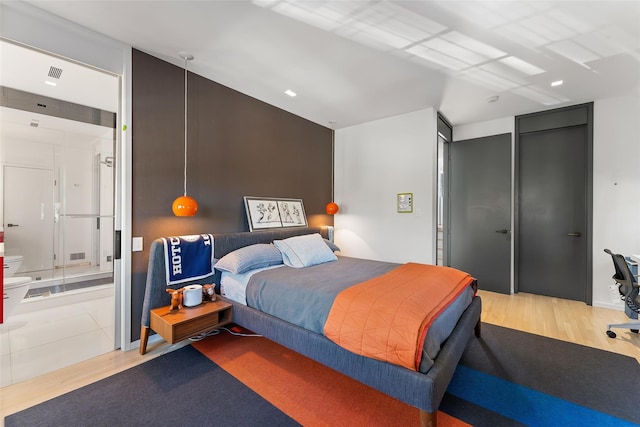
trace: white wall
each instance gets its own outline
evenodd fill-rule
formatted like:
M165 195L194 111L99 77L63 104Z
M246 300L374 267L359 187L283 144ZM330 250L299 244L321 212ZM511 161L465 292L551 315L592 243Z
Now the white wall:
M412 261L435 262L435 217L436 113L432 108L336 131L336 199L342 211L335 217L336 241L347 255L401 262ZM640 107L638 98L625 97L595 102L594 151L594 305L605 305L610 303L606 288L611 281L612 267L602 251L605 246L622 253L640 253L640 182L639 163ZM36 47L123 75L123 100L118 124L130 123L131 117L125 106L130 104L130 48L23 3L0 3L0 35ZM513 125L506 125L510 118L454 128L454 137L459 140L513 131ZM130 229L130 203L125 203L121 208L124 262L121 277L124 282L129 277ZM122 186L117 199L130 200L130 162L128 158L119 158L118 163L124 166L118 179ZM414 192L414 214L396 214L396 194L400 192ZM131 145L130 137L123 131L123 153L128 157ZM128 308L128 299L125 294L123 307ZM124 325L130 321L125 313ZM123 346L129 347L126 337Z
M593 306L623 309L621 302L614 303L608 288L612 283L613 265L610 257L602 251L606 248L627 255L640 253L640 97L628 96L594 101L593 227ZM515 117L507 117L503 119L453 127L454 140L462 140L509 132L514 135Z
M410 262L435 263L436 157L437 153L436 112L430 108L339 130L336 134L335 198L340 207L340 212L334 218L335 240L342 250L341 255L396 262ZM397 193L413 193L414 213L397 213Z
M465 140L509 133L512 135L512 144L514 140L513 136L515 133L515 116L511 116L494 120L470 124L455 126L453 128L453 141L461 141ZM514 151L512 145L512 153Z
M593 202L594 206L593 255L593 306L614 307L607 288L612 283L613 265L610 257L602 251L606 248L625 255L640 254L640 96L628 96L601 100L594 102L594 164L593 168L594 184ZM619 302L615 307L623 307Z

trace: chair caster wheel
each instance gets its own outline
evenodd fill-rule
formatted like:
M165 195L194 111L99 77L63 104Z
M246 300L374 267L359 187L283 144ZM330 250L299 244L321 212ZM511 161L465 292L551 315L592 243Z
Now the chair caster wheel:
M606 335L607 333L608 337L613 339L617 337L616 333L610 330L608 330L607 332L606 330Z

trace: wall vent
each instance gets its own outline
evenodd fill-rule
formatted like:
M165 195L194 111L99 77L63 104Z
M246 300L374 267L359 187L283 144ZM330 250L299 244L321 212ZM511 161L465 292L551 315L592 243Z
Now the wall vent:
M56 68L58 67L51 66L49 71L48 76L53 78L60 79L62 71L64 71L60 68Z
M71 253L70 256L70 260L72 261L77 260L81 260L85 259L85 253L83 252L81 253Z

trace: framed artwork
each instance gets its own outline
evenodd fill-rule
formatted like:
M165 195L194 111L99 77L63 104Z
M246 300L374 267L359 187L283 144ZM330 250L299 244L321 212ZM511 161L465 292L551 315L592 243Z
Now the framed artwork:
M397 213L413 213L413 193L397 193Z
M275 228L300 227L307 227L307 221L302 200L298 199L257 197L244 196L245 207L250 231Z

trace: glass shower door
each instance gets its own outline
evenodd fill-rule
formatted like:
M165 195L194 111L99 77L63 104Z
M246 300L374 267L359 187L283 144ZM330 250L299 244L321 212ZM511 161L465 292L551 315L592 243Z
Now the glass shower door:
M109 151L100 152L99 145L94 149L90 150L86 148L71 150L66 148L59 180L59 224L58 249L56 255L56 267L61 273L65 290L70 290L101 285L113 284L113 233L114 225L113 192L114 184L113 161ZM103 145L112 148L112 141L105 141Z

